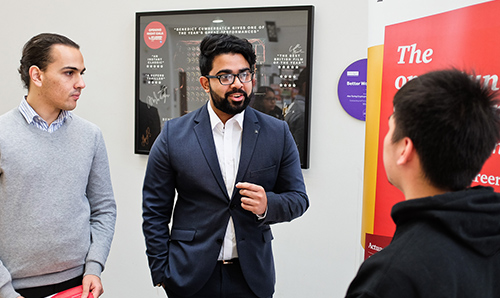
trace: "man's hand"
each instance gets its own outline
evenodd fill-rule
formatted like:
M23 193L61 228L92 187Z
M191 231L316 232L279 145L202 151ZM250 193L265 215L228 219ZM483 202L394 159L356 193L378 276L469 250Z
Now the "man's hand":
M81 298L88 298L89 292L93 293L94 298L98 298L104 291L102 285L101 280L98 276L89 274L89 275L84 276L82 283L83 286L83 290Z
M267 208L267 196L265 191L263 187L259 185L254 184L245 182L240 182L236 184L236 187L240 189L240 193L242 196L241 200L241 204L242 208L255 214L262 216L265 212Z

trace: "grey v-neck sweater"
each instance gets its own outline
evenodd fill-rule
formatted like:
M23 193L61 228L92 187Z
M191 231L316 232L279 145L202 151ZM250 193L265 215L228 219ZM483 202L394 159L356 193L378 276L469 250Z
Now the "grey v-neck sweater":
M75 115L56 131L51 134L28 124L18 110L14 109L0 117L0 298L10 298L19 296L14 289L33 287L57 283L73 278L85 273L99 276L104 267L109 251L113 235L116 216L116 207L110 177L107 154L102 134L97 126Z

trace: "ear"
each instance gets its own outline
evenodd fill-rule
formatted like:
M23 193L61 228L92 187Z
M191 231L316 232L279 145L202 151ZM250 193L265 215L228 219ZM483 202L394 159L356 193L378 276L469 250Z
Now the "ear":
M415 158L416 153L415 148L413 142L410 138L406 137L401 140L400 139L399 152L399 156L397 162L398 165L402 165L407 164Z
M202 87L206 93L209 93L210 91L210 84L209 79L203 76L201 76L199 80Z
M42 83L42 71L36 66L34 65L30 67L29 72L30 78L33 83L34 84L38 87L41 87Z

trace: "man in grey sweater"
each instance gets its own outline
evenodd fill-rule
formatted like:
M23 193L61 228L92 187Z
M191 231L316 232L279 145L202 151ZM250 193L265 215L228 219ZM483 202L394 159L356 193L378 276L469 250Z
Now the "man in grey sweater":
M97 126L71 113L85 85L82 76L85 70L83 58L78 45L64 36L44 33L33 37L24 47L19 71L28 93L18 107L0 117L0 298L36 298L49 297L54 294L76 286L83 285L82 298L88 297L90 291L95 298L103 293L100 275L103 270L111 245L116 217L116 207L111 183L106 149L101 132Z

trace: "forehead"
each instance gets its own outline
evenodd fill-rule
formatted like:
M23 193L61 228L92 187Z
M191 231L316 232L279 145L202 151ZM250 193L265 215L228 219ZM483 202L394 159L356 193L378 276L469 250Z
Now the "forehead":
M60 44L56 44L51 47L50 51L50 55L51 61L49 66L64 67L72 67L80 69L84 69L84 62L83 57L79 49L69 46Z
M394 114L394 113L390 115L388 121L389 125L393 125L395 123Z
M239 72L250 68L249 64L242 54L235 53L223 53L225 54L220 54L214 57L211 73L216 73L223 72L232 73L239 73Z
M389 118L388 123L388 133L394 134L394 131L397 131L397 122L393 113Z

